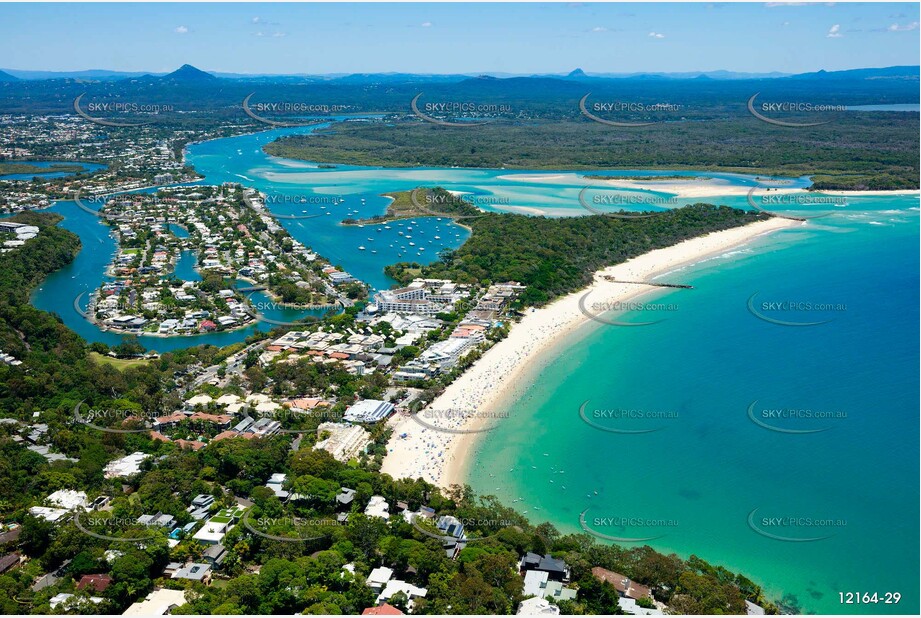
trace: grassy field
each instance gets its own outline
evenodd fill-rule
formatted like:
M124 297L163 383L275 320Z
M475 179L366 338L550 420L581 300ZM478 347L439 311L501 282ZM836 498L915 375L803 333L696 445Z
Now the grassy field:
M147 364L149 361L145 359L118 359L103 355L97 352L90 352L88 356L98 363L111 365L122 372L127 368L141 366Z

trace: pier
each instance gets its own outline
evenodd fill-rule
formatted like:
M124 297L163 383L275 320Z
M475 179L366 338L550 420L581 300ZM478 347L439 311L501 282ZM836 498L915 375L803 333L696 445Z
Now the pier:
M609 275L603 275L602 277L607 281L617 283L643 285L667 288L689 289L693 289L692 285L665 283L661 283L641 281L637 281L619 280Z

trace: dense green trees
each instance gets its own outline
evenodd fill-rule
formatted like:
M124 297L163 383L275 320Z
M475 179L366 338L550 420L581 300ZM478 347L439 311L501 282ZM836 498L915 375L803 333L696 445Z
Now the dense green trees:
M602 268L622 262L652 250L669 246L686 239L768 218L765 214L700 203L668 211L649 218L624 219L600 215L562 218L551 218L506 214L490 214L468 221L473 233L463 246L437 262L424 266L414 263L400 263L387 267L386 273L404 284L416 276L451 279L461 283L483 283L487 281L517 281L529 287L520 297L521 303L527 305L542 304L557 296L571 292L590 284L593 273Z
M774 127L752 118L742 106L705 121L663 122L634 130L618 130L583 119L491 123L468 131L412 121L380 123L347 123L311 136L287 136L264 147L269 154L291 158L347 164L398 167L426 166L525 169L664 169L716 170L757 174L816 175L816 189L872 189L918 188L919 120L917 114L882 113L876 114L854 113L838 115L830 125L794 129Z

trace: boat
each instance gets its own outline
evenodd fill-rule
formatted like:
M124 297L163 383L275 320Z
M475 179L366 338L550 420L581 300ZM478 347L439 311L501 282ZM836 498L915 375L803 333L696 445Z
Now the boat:
M363 251L363 250L367 249L363 246L359 246L358 249Z
M411 246L415 246L415 243L413 242L409 242L410 247Z

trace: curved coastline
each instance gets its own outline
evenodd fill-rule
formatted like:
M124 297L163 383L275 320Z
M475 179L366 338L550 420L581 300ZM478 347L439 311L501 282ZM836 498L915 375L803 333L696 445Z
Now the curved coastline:
M477 439L493 421L505 401L524 386L531 372L564 337L576 335L577 331L591 322L579 308L580 299L590 290L597 302L612 303L632 300L659 289L609 281L605 277L623 280L647 280L680 267L689 265L739 246L765 234L805 225L801 222L775 218L690 239L669 247L655 250L620 264L596 272L592 286L561 298L544 307L532 310L511 328L509 335L484 353L482 357L430 404L429 409L475 412L464 417L451 415L451 422L435 423L448 431L441 432L425 428L410 417L396 423L382 470L395 478L420 478L444 488L465 482L471 453Z

